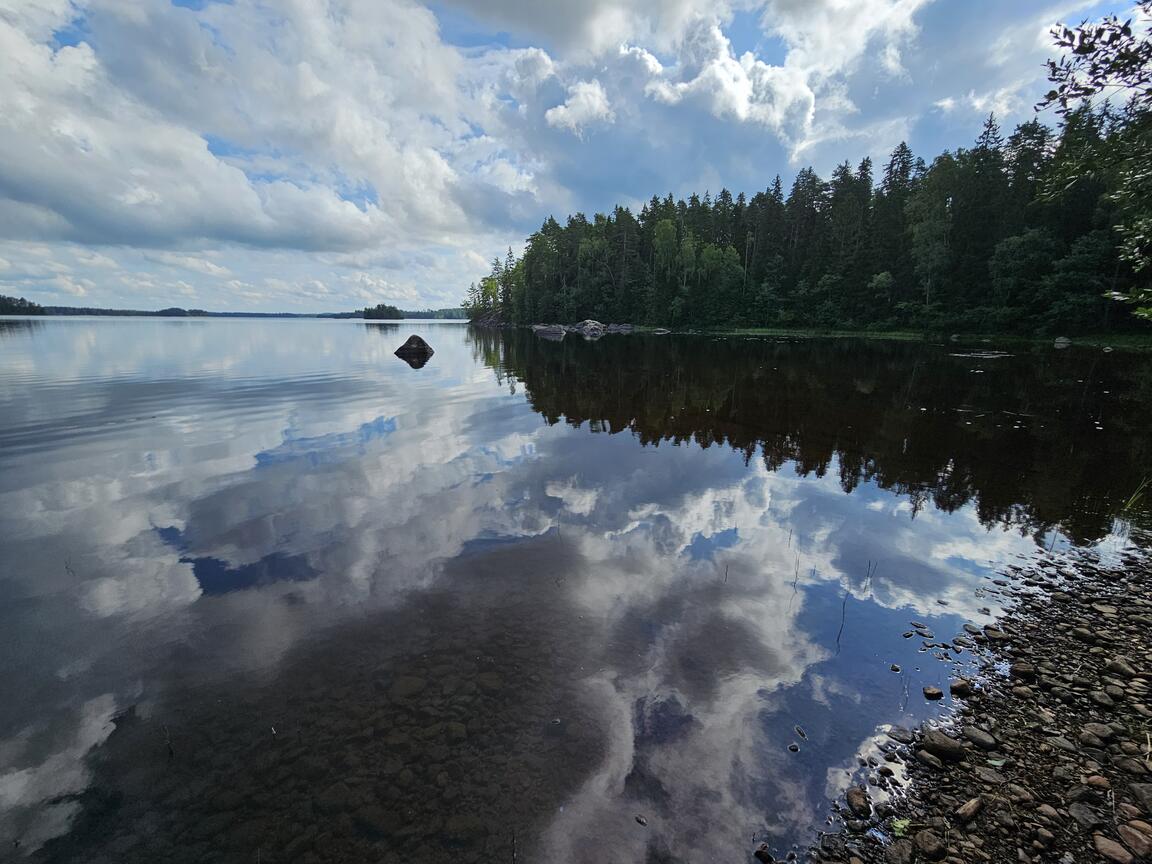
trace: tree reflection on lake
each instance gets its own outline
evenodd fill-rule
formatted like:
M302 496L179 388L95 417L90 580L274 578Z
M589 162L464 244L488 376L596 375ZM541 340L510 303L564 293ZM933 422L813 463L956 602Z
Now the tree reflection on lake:
M911 723L941 709L919 698L921 686L945 684L948 668L905 631L914 618L945 639L996 610L1003 567L1059 556L1073 544L1093 544L1100 555L1128 544L1121 509L1148 463L1149 360L1119 353L1019 349L1004 357L950 345L626 336L590 343L411 321L387 332L344 321L206 321L175 327L157 320L50 321L0 338L0 670L9 699L0 706L0 831L13 855L36 861L494 861L739 861L764 838L780 853L811 838L888 723ZM437 352L422 370L398 362L391 352L413 332Z

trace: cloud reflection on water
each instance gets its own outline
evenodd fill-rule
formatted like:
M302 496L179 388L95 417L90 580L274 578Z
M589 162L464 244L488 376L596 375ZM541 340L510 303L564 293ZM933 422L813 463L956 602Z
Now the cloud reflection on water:
M20 373L0 391L6 417L0 454L0 602L8 683L25 697L0 713L1 824L34 845L67 827L67 812L39 803L88 783L83 758L114 711L138 703L160 712L169 689L249 678L254 689L292 674L317 637L336 638L349 621L409 608L423 595L458 588L499 547L502 562L492 583L467 586L494 605L517 580L537 581L582 629L581 687L604 729L602 758L582 768L564 806L534 841L557 860L602 860L607 848L638 861L652 850L688 860L740 853L756 831L797 840L821 822L832 775L880 725L926 710L901 698L901 682L886 669L897 656L912 669L919 657L897 634L907 617L979 620L989 567L1035 551L1033 542L1015 531L989 530L971 505L947 514L865 481L846 495L835 466L818 476L777 471L728 447L642 446L633 438L544 423L519 394L475 360L462 328L412 326L437 347L434 361L417 373L395 362L379 333L335 322L206 324L172 333L163 323L51 322L25 340L0 343ZM794 724L810 731L798 755L786 751ZM565 553L542 557L532 538L553 538ZM647 813L648 833L618 815L634 808Z

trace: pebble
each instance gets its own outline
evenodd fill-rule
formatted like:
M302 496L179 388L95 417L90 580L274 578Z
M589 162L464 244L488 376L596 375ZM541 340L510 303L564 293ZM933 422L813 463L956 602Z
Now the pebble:
M1120 844L1101 834L1095 834L1093 837L1094 845L1098 853L1108 860L1120 864L1132 864L1134 857Z
M1084 829L1087 830L1104 823L1099 815L1081 801L1077 801L1068 806L1069 815Z
M903 727L895 726L889 729L887 733L888 737L897 742L903 744L911 744L915 739L915 735L912 731Z
M922 763L939 770L943 770L945 766L941 760L934 755L924 750L920 750L915 752L915 758Z
M972 821L979 813L983 809L984 801L981 795L968 800L956 810L956 815L962 822L967 823Z
M996 748L998 743L996 739L989 733L975 726L967 725L962 728L962 733L964 737L980 748L986 750L992 750Z
M914 844L917 850L929 860L941 860L947 855L947 847L942 838L933 831L926 829L918 832L914 838Z
M952 695L959 698L968 698L972 693L972 686L969 681L963 678L958 678L950 681L949 687Z
M934 701L941 699L944 695L941 689L931 686L925 686L923 689L923 695L927 700Z
M1117 830L1121 838L1128 847L1137 856L1144 858L1152 857L1152 832L1146 833L1132 827L1133 822L1126 825L1119 825Z
M1127 658L1121 657L1117 657L1109 661L1105 668L1109 671L1127 678L1132 678L1136 676L1136 671L1131 665Z

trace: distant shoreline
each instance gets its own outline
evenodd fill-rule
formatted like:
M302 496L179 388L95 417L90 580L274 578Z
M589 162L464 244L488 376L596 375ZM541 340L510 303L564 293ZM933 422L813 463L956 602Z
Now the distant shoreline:
M158 310L109 309L104 308L45 306L42 310L32 313L15 313L11 317L43 318L48 317L143 317L166 318L271 318L294 319L338 319L381 320L365 318L362 310L350 312L299 313L281 312L220 312L174 307ZM447 308L446 309L400 310L401 316L392 320L467 320L463 309Z

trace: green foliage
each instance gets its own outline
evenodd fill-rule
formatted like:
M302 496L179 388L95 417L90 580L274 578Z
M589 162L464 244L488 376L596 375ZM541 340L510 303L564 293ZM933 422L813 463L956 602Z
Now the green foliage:
M40 305L22 298L0 295L0 315L41 315L45 314L45 310Z
M1085 155L1133 141L1133 127L1100 110L1082 109L1066 114L1059 136L1034 119L1020 125L1005 138L991 115L971 147L943 153L926 166L903 142L892 153L875 184L871 160L840 164L827 182L808 167L799 171L786 197L779 177L750 198L723 190L681 199L653 196L636 215L622 206L607 214L571 215L563 225L551 217L526 242L523 255L494 260L491 273L470 288L466 305L470 317L521 324L593 319L681 327L808 327L883 330L914 328L943 332L1079 333L1140 327L1128 309L1104 299L1105 295L1139 294L1142 283L1137 259L1126 250L1140 246L1152 231L1152 221L1129 218L1141 205L1128 202L1152 184L1152 160L1129 159L1100 171L1082 171Z
M1066 188L1079 177L1091 177L1109 186L1107 199L1115 208L1113 220L1119 240L1121 257L1137 277L1125 298L1135 306L1138 314L1152 319L1152 287L1148 284L1152 271L1152 0L1138 0L1138 27L1112 14L1095 23L1083 22L1076 28L1059 25L1051 32L1056 46L1063 52L1059 59L1048 61L1049 80L1055 85L1038 107L1055 106L1064 123L1065 137L1077 143L1065 153L1064 163L1049 181L1050 189ZM1092 110L1092 101L1100 98L1125 100L1124 110L1113 112L1107 101L1099 111Z

